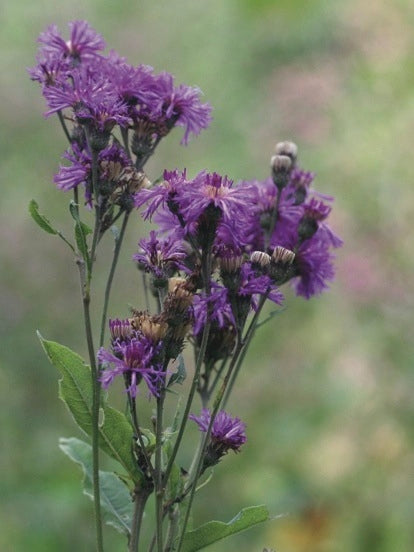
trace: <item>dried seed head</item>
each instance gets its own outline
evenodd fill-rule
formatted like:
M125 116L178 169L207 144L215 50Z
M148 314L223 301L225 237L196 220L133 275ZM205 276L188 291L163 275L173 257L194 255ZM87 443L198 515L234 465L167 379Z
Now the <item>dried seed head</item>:
M134 317L130 321L133 328L142 332L144 335L146 337L154 342L157 342L163 339L167 333L168 327L167 323L158 315L152 316L146 311L134 311Z
M178 287L183 287L186 282L186 278L174 277L168 280L168 292L170 293L174 293Z

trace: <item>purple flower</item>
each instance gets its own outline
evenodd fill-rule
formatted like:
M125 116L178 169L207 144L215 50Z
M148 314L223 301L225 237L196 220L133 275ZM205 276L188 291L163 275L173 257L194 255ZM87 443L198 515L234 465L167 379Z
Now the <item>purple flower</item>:
M151 272L156 278L169 278L174 272L180 268L182 261L186 258L187 254L181 243L170 237L163 239L158 239L156 231L150 231L150 239L144 239L140 240L139 245L142 251L134 255L133 259L142 265L147 272Z
M69 23L70 37L66 42L61 36L56 25L49 26L46 31L40 34L38 41L41 45L40 51L44 55L54 56L57 58L70 58L75 62L79 62L85 59L97 56L99 52L105 49L105 43L102 37L85 21L74 21Z
M194 335L199 335L202 331L207 321L207 315L210 308L210 321L220 329L231 325L235 327L235 322L230 303L228 301L226 288L212 282L211 294L208 296L204 294L197 294L194 296L193 303L194 322L193 331Z
M162 209L168 207L173 211L175 210L178 212L179 207L176 202L176 198L178 191L189 183L186 177L186 170L179 172L178 170L170 171L165 170L163 175L164 179L161 184L151 189L144 189L139 191L135 196L135 206L139 208L146 204L147 208L143 213L143 219L151 219L154 214L158 209Z
M257 275L250 262L245 262L241 267L239 278L238 296L243 297L252 297L252 307L256 309L256 301L253 296L256 295L263 295L268 294L268 298L277 304L282 304L284 298L282 294L272 282L271 278L266 275Z
M68 108L72 108L78 122L82 124L87 122L100 131L109 132L116 123L122 126L128 125L129 120L127 106L117 95L110 82L104 75L93 73L88 70L72 71L71 79L59 82L54 86L49 86L44 89L43 94L50 109L44 114L48 116Z
M98 361L106 368L100 373L100 380L104 389L107 389L116 376L123 375L127 391L133 399L137 394L137 387L143 379L147 385L150 395L159 396L160 388L164 383L166 374L162 369L162 365L156 358L160 351L162 345L161 341L156 345L149 339L135 331L135 336L130 339L123 340L119 339L113 343L113 354L102 347L97 354Z
M177 125L185 128L184 136L181 143L187 145L190 134L198 135L202 129L207 128L211 121L211 106L206 103L201 103L199 97L201 93L200 89L196 87L190 87L182 84L178 87L174 87L174 79L172 75L164 71L156 77L156 90L154 90L153 99L154 108L151 117L152 120L160 119L160 123L163 119L169 128Z
M178 190L178 202L182 213L185 213L185 218L187 225L197 221L209 207L215 208L220 214L220 219L224 222L232 223L236 220L244 219L247 211L253 206L253 190L247 186L233 187L233 181L226 176L222 176L216 173L207 173L203 171L194 178L191 186L186 186Z
M297 295L299 295L309 299L313 296L319 294L328 288L328 282L334 280L335 272L333 264L334 256L330 252L325 240L318 239L317 234L314 237L304 242L300 247L296 254L294 262L296 277L292 280L292 285Z
M210 437L210 441L207 447L203 465L203 471L208 467L212 466L218 463L222 456L226 454L230 449L238 453L242 445L246 442L245 425L239 418L232 418L229 414L222 410L216 416L212 425ZM195 421L199 427L200 431L207 433L211 419L210 409L203 409L200 416L190 415L189 419Z
M63 157L72 163L68 166L61 165L58 172L54 177L54 181L59 189L66 191L73 189L80 185L85 185L85 196L86 202L90 207L92 204L92 159L88 150L82 149L74 142L72 148L64 153ZM100 181L111 182L113 176L111 173L111 167L115 165L121 168L129 166L130 162L125 152L120 146L113 144L100 151L98 155L98 169Z

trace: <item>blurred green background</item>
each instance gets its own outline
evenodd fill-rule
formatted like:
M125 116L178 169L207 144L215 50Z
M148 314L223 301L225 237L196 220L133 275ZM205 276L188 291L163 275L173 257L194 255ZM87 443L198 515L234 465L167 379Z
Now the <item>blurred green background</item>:
M52 178L66 144L56 119L43 119L44 104L37 85L29 81L24 69L34 64L37 35L53 21L66 33L66 21L86 18L131 64L146 63L175 74L179 83L198 84L215 110L211 128L182 149L179 130L162 143L148 170L150 177L158 176L164 168L187 167L191 174L203 168L225 173L235 179L266 178L272 145L282 138L298 142L302 166L317 173L316 188L337 198L331 224L346 242L337 259L338 277L329 292L306 303L286 290L286 311L259 331L229 410L247 421L249 441L242 455L229 454L215 471L215 480L198 495L195 524L214 518L228 520L245 505L267 503L277 519L214 547L211 551L261 552L264 546L283 552L408 552L414 550L414 424L413 317L414 298L412 233L414 212L412 154L414 134L414 6L411 0L365 2L356 0L235 0L79 1L2 2L0 13L0 151L2 260L1 265L1 352L0 551L93 551L92 505L80 492L80 471L57 449L58 436L80 435L57 395L57 375L44 356L34 330L85 354L76 266L61 242L41 232L26 213L29 200L34 197L57 226L69 233L72 225L66 208L70 198L55 189ZM116 282L111 314L125 316L128 304L139 304L138 278L130 259L143 229L137 218L130 227ZM124 551L123 537L106 528L107 551ZM113 245L108 237L98 259L102 269Z

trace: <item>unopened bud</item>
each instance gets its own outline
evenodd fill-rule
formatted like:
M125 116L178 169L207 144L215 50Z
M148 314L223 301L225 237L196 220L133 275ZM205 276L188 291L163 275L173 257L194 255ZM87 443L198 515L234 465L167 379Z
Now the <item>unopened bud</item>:
M281 246L277 246L274 250L271 257L271 263L268 271L269 275L276 284L280 285L284 283L290 279L293 275L293 262L295 258L295 253L290 250L285 248Z
M289 180L289 175L293 164L292 160L289 156L285 155L274 155L271 159L272 178L275 184L279 190L283 189L288 184Z
M223 257L219 258L219 265L221 272L230 273L234 273L239 271L243 262L243 256L239 256L229 257Z
M111 335L113 341L117 339L125 340L131 337L133 329L128 319L109 319L109 327Z
M285 265L289 265L293 263L295 257L295 253L290 250L285 248L281 246L277 246L274 250L271 257L272 261L276 263L280 263Z
M269 265L271 261L271 257L267 253L260 251L255 251L250 255L250 260L253 266L261 269L265 268Z
M276 144L275 149L276 156L277 155L281 155L290 157L293 163L296 161L297 156L298 152L298 148L296 144L292 142L288 141L284 141Z

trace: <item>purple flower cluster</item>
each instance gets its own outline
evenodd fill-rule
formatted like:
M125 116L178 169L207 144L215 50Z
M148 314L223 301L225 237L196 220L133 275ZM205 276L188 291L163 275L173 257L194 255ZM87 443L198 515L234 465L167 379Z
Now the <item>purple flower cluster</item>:
M79 124L86 124L100 132L110 132L115 125L135 129L137 143L157 141L164 136L176 125L185 128L182 143L187 144L190 135L198 133L209 125L211 118L211 106L200 101L200 89L183 85L175 86L173 76L165 72L156 75L151 67L143 65L133 67L112 50L107 56L102 53L105 47L105 41L84 21L74 21L69 24L70 38L65 42L54 24L38 37L39 51L37 57L37 65L29 70L32 79L40 83L48 106L46 116L68 109L72 110L72 115Z
M127 392L131 397L135 398L137 394L137 387L144 380L150 395L158 396L162 385L164 384L166 375L159 357L162 346L162 341L156 342L141 332L133 329L129 321L116 319L109 322L112 338L112 352L102 348L98 351L97 359L104 368L99 377L103 388L107 389L117 376L123 376Z

